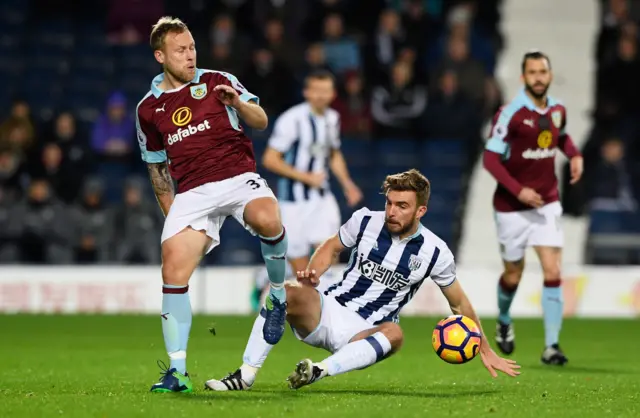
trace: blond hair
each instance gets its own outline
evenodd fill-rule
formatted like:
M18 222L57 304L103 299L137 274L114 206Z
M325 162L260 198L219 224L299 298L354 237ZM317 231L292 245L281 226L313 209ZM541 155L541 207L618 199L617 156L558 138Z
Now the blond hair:
M159 19L156 24L153 25L150 37L150 44L153 50L157 50L162 49L166 35L172 32L181 33L188 30L188 28L186 24L178 18L176 18L169 16L164 16Z
M389 175L386 177L382 185L382 190L385 195L390 191L414 191L416 194L416 199L419 206L427 206L430 195L430 181L421 173L417 169L413 169L400 173Z

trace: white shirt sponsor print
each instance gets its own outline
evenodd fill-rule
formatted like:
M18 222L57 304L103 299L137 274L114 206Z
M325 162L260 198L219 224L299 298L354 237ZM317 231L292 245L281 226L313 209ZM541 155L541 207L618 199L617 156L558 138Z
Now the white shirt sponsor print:
M525 159L530 159L537 160L549 158L553 158L556 156L557 150L556 148L540 148L536 149L528 149L522 152L522 157Z
M168 134L167 141L168 145L172 145L183 140L183 139L200 132L211 129L211 126L208 120L206 120L200 124L194 125L189 125L184 128L179 128L176 132L172 134Z

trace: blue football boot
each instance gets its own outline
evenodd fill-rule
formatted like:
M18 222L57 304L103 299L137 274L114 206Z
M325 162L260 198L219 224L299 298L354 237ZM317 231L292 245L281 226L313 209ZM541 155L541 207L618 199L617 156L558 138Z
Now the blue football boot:
M263 337L268 344L274 345L278 343L284 334L285 328L286 312L287 302L281 302L272 295L268 295L265 304L265 323L263 327Z
M174 368L168 368L164 362L158 360L158 366L162 369L160 381L152 386L150 390L151 392L160 393L191 393L193 389L192 383L187 373L183 374L179 372Z

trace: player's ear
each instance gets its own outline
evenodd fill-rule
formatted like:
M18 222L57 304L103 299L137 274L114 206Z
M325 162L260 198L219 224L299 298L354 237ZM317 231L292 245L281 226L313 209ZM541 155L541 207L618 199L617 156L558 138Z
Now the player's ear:
M165 59L164 54L160 49L154 51L154 56L158 63L163 64L164 64Z
M419 206L416 212L416 218L419 219L420 219L426 214L427 210L427 206Z

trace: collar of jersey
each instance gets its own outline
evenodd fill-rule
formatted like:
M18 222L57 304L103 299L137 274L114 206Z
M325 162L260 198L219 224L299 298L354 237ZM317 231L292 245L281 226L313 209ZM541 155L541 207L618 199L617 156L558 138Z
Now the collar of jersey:
M151 90L155 98L159 98L165 92L158 87L160 83L164 80L164 73L162 73L153 78L151 85ZM198 83L202 74L205 72L203 70L196 68L196 73L194 77L189 83Z
M518 95L515 100L520 104L520 107L524 107L529 110L544 114L547 110L537 108L536 106L530 98L526 93L524 87ZM559 103L551 96L547 96L547 109L553 107Z
M422 232L423 225L421 224L420 224L416 232L413 234L409 236L404 238L405 239L400 239L399 236L393 237L400 242L408 242L419 236Z

